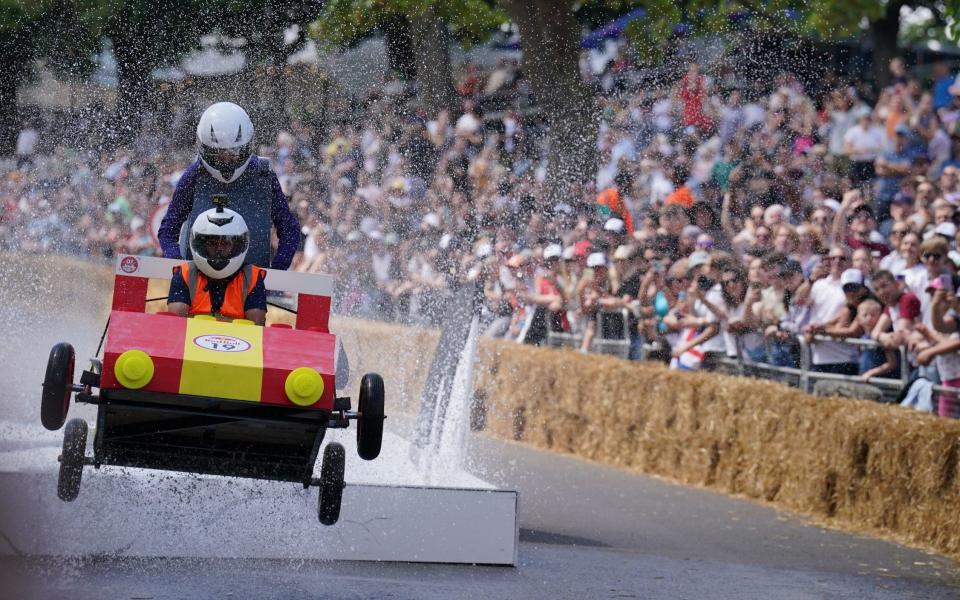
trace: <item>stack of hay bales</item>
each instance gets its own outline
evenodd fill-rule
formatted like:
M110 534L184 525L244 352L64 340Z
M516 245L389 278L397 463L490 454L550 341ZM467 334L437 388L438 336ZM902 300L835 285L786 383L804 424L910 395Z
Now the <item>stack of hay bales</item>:
M477 386L485 397L488 431L498 437L523 441L539 447L760 500L819 518L834 526L877 533L960 557L960 484L957 480L960 449L960 421L942 419L893 406L852 399L816 398L774 382L702 373L675 373L658 365L631 363L611 358L499 343L485 345Z
M92 307L106 319L113 287L113 269L104 265L95 264L84 260L59 256L0 253L0 277L4 282L3 302L32 309L44 314L64 314L65 309L78 304L87 308Z

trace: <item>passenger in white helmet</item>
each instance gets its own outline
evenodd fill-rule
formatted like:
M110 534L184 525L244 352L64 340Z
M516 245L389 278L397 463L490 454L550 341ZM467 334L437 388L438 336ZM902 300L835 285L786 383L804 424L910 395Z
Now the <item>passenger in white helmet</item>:
M197 128L197 159L183 172L159 229L158 237L165 258L190 258L188 225L194 223L200 214L213 208L213 197L223 195L229 198L231 208L244 217L249 228L250 240L247 261L262 268L288 269L300 244L301 232L299 221L290 209L288 200L283 193L276 175L271 169L269 159L253 155L254 127L247 113L239 106L230 102L219 102L208 107L201 116ZM275 253L271 245L273 228L277 233L278 243Z
M246 262L250 238L248 228L242 216L224 206L225 202L218 198L217 208L206 211L197 217L191 228L189 239L193 259L174 268L168 295L168 311L180 316L209 315L225 320L245 318L259 325L264 325L266 313L266 290L263 282L266 271Z

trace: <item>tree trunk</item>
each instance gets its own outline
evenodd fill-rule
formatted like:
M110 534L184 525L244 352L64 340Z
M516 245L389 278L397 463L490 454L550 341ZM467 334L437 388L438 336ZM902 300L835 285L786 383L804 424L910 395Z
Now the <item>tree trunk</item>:
M877 85L881 88L885 87L890 81L889 62L898 55L898 39L900 23L900 10L903 5L902 0L895 0L888 3L884 16L871 24L871 31L873 42L872 58L874 75Z
M442 110L451 110L455 107L456 95L452 78L452 70L449 51L450 36L445 22L430 8L420 15L413 17L410 26L410 36L412 41L420 94L429 114L433 116Z
M267 97L266 110L261 116L261 121L255 125L259 142L272 146L276 141L279 132L288 128L287 99L287 76L285 71L288 55L282 45L282 28L279 34L279 45L272 48L268 56L268 62L267 75L264 80L267 85L265 92Z
M117 59L117 96L116 117L113 122L114 127L111 133L114 143L121 145L129 143L140 135L143 115L152 109L151 81L150 77L151 67L136 56L136 52L130 52L130 48L119 50L115 48Z
M14 154L16 142L20 127L17 97L17 87L22 77L20 69L4 60L0 67L0 103L5 109L0 111L0 156L10 156Z
M124 145L136 139L141 133L142 117L153 109L154 100L151 73L155 65L147 58L153 55L140 47L140 36L133 30L112 37L117 66L117 84L115 114L112 130L109 134L113 144Z
M19 109L17 99L17 88L27 74L34 50L29 43L30 36L15 33L0 41L0 106L4 107L0 112L0 156L10 156L14 154L17 139L21 126Z
M578 205L581 200L579 189L594 178L596 173L596 139L598 130L597 111L592 93L582 80L579 71L579 28L570 4L565 0L503 0L507 11L519 30L522 48L522 68L530 78L537 105L543 110L543 117L549 131L549 148L546 186L547 200L552 203L562 201Z
M416 78L416 61L413 49L413 42L410 35L410 24L404 16L396 16L384 21L381 26L384 33L389 66L390 70L397 74L400 79L407 81Z

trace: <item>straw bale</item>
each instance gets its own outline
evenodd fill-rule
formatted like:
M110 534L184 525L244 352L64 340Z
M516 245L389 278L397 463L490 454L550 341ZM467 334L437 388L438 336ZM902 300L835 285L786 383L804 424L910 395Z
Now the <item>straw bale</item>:
M74 258L46 255L0 253L0 276L3 280L5 292L2 296L5 304L20 306L48 314L61 314L66 307L78 304L93 308L101 317L106 318L113 286L113 271L106 266Z
M816 398L774 382L700 373L671 373L659 365L630 363L604 356L584 356L568 351L532 348L499 342L484 344L477 386L487 404L487 432L493 436L520 440L542 448L628 468L763 501L817 518L830 525L885 536L960 557L960 520L954 515L960 493L957 477L960 448L960 424L895 407L848 399Z

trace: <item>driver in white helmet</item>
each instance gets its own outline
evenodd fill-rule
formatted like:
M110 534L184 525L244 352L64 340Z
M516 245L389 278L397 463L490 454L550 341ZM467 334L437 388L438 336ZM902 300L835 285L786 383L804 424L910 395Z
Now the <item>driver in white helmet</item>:
M223 195L228 196L231 209L243 216L249 228L250 242L246 261L263 268L288 269L301 241L301 229L268 159L253 154L254 128L249 116L240 106L230 102L220 102L206 108L197 125L197 159L187 167L180 179L159 230L158 236L164 257L189 259L191 252L188 242L189 226L204 212L214 208L213 197ZM277 231L278 244L274 254L271 244L273 228Z
M222 320L247 319L259 325L264 325L267 307L264 280L266 271L246 262L250 239L248 228L242 216L225 206L225 202L218 197L217 207L200 214L191 227L189 241L193 259L174 268L168 295L168 311L180 316L210 315Z

